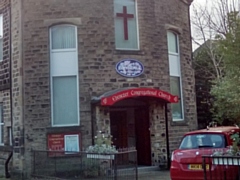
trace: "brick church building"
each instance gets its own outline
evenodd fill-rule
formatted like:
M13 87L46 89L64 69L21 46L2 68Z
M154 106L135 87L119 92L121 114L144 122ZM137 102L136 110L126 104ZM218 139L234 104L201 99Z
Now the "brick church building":
M31 173L31 150L68 150L67 141L75 143L75 150L80 151L92 144L96 132L101 130L113 134L113 142L117 148L136 147L138 154L138 164L148 166L158 166L162 159L169 161L172 150L176 148L183 133L197 128L194 74L192 66L189 8L192 0L50 0L0 0L0 152L4 151L7 147L11 147L13 154L11 159L12 165L11 172L21 174L25 176ZM62 139L55 142L53 136Z

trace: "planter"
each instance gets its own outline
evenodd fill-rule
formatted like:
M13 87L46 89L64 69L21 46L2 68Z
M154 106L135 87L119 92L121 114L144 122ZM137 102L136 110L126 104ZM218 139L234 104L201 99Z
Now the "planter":
M98 159L109 160L113 160L115 157L115 155L109 155L95 154L87 154L87 158Z
M212 157L213 163L213 164L218 165L234 165L239 166L240 164L240 157Z

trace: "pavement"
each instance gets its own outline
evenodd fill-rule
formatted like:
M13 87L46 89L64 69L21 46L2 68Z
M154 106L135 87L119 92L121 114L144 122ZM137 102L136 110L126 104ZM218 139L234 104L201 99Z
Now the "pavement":
M139 180L172 180L170 179L170 175L169 171L154 171L146 173L142 174L139 174L138 179ZM11 180L11 178L7 179L2 177L0 177L0 180Z
M171 180L170 178L170 174L169 170L159 170L159 168L149 167L151 168L140 168L138 171L138 180ZM4 178L1 174L0 179L1 180L11 180L11 178ZM122 178L123 180L127 178ZM34 178L35 180L37 179L35 178ZM119 178L118 178L119 180L121 179Z
M147 173L143 174L139 174L138 179L139 180L171 180L170 177L170 172L168 171L154 171Z

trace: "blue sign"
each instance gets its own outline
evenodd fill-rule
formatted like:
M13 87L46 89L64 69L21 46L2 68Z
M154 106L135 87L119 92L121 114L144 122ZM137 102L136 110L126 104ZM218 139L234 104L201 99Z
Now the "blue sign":
M133 59L124 59L122 60L116 64L116 71L121 75L127 77L135 77L139 76L143 73L144 69L144 68L141 62L137 60Z

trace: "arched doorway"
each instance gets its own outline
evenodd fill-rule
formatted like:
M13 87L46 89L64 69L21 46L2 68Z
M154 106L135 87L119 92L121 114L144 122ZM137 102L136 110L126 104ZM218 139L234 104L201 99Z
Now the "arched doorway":
M159 165L163 156L168 166L170 162L170 156L168 132L168 126L167 103L178 103L178 97L164 91L152 88L125 88L123 89L118 89L107 92L98 97L93 97L92 100L95 106L93 114L96 120L93 124L93 131L103 129L110 133L113 137L113 143L119 148L123 148L136 147L138 154L138 165Z
M126 99L119 102L113 105L110 109L110 127L111 133L113 137L113 144L118 148L136 147L138 154L138 165L151 165L151 143L150 134L149 127L150 129L149 114L149 107L147 103L140 98L136 99Z

